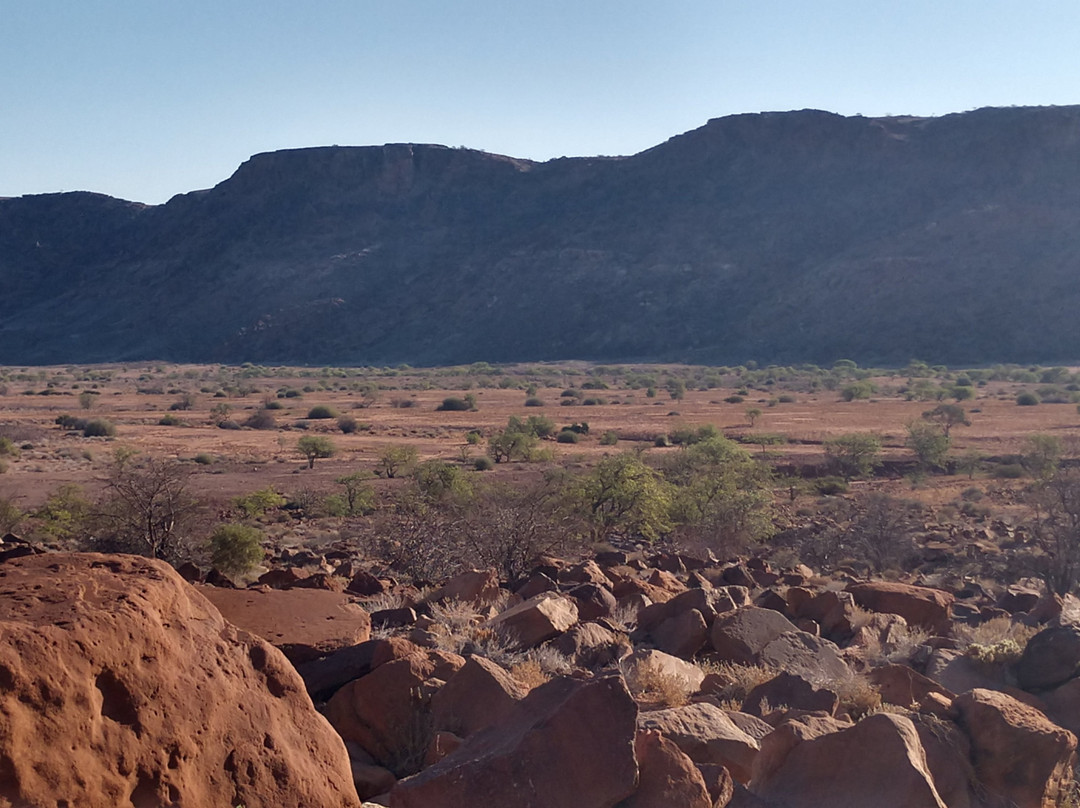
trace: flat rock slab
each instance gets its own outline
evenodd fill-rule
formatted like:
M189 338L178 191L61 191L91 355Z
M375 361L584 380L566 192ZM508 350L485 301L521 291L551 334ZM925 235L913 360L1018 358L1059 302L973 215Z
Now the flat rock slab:
M331 591L300 589L281 590L257 589L231 590L204 585L196 588L212 602L229 622L262 638L281 650L295 664L302 664L350 646L367 641L370 637L371 618L359 605L352 603L347 595Z

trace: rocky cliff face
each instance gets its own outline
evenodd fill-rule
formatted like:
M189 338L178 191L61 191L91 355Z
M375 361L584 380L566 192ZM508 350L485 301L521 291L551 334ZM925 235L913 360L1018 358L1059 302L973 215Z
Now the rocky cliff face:
M0 363L151 359L376 364L558 359L823 362L844 356L863 362L1065 361L1080 356L1080 336L1070 316L1080 302L1080 107L982 110L939 118L847 118L814 110L721 118L633 157L565 159L536 163L461 149L416 145L292 150L254 156L219 186L150 207L83 193L0 200L0 282L6 303L0 317Z

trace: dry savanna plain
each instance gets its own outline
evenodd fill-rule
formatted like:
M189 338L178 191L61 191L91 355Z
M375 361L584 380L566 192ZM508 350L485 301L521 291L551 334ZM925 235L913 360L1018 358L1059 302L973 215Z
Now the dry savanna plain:
M1025 519L1022 491L1032 477L1023 466L1034 435L1049 436L1064 464L1080 451L1079 385L1072 369L1010 366L963 370L914 364L898 370L867 370L843 361L833 368L719 368L671 365L602 366L576 363L438 368L313 368L147 364L0 368L0 434L7 439L0 480L0 496L29 515L62 485L80 485L90 496L100 491L118 452L176 461L190 469L189 489L209 506L223 512L234 497L269 487L285 496L328 496L340 491L339 477L369 471L378 496L390 496L403 479L384 479L379 459L391 447L413 447L418 460L440 459L472 474L508 481L527 479L555 466L585 471L606 455L638 449L652 466L678 450L679 435L709 426L737 441L773 470L776 501L790 513L811 513L822 501L819 479L827 475L825 444L841 435L872 434L880 440L880 465L868 479L850 479L846 497L873 489L917 501L950 515L977 496L979 518ZM946 464L921 469L909 444L909 426L943 403L961 408L967 422L952 426ZM555 429L530 454L476 472L476 461L488 452L488 439L505 429L510 418L548 418ZM324 436L334 453L310 463L297 448L303 436ZM85 437L81 422L105 420L114 434ZM558 439L560 429L577 423L589 426L573 443ZM460 411L439 409L449 397L473 406Z

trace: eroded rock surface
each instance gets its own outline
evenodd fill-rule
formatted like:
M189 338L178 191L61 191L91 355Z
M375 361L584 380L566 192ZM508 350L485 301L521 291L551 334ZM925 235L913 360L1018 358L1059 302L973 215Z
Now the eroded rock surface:
M313 708L300 677L276 648L226 622L217 609L164 563L131 556L56 553L12 560L0 569L0 805L25 807L136 808L179 805L260 808L358 805L344 743Z

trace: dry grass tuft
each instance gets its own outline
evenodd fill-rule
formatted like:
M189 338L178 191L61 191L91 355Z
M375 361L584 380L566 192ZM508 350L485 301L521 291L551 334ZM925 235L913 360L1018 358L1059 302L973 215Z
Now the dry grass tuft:
M728 709L740 710L748 694L756 687L776 677L779 671L769 667L758 665L746 665L734 663L703 663L698 666L708 675L713 675L714 686L707 692Z

